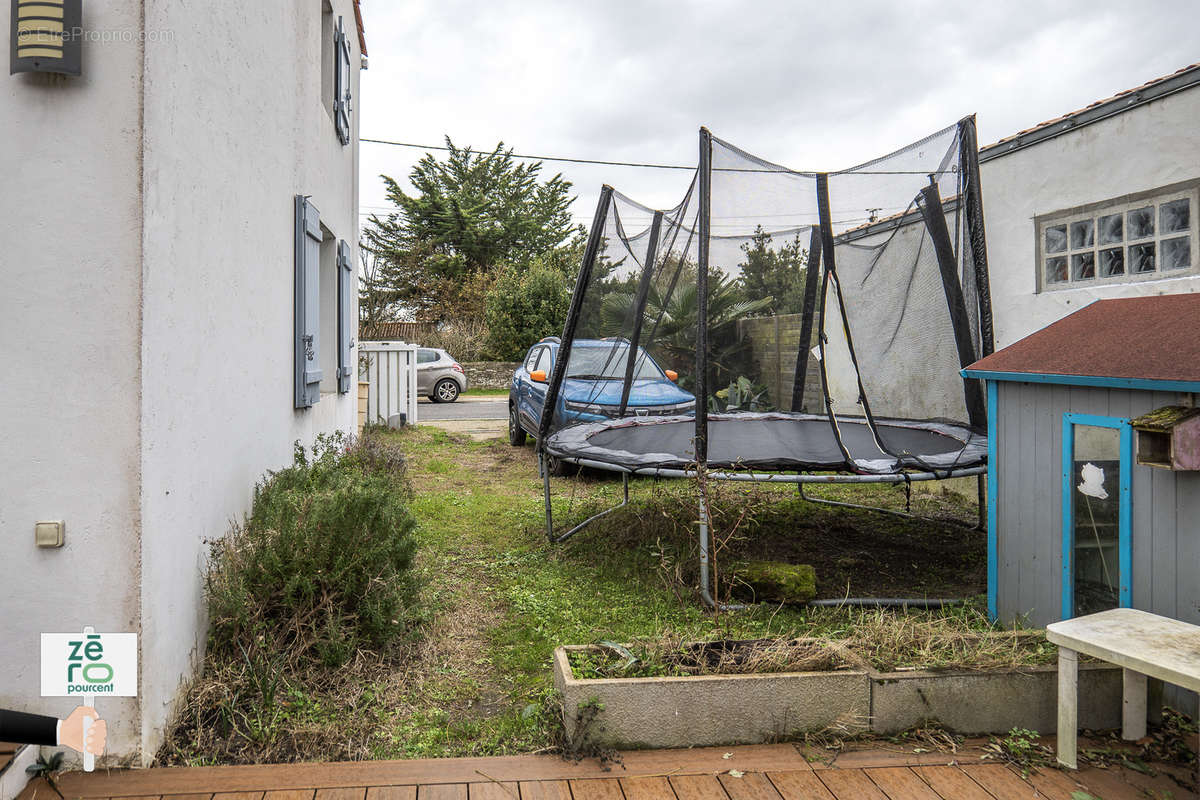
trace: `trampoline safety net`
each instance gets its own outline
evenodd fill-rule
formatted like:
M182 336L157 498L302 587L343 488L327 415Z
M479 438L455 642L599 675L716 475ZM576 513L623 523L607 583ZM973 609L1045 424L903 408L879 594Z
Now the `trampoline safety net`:
M974 118L970 117L887 155L835 173L798 172L751 155L701 129L698 167L681 203L667 211L648 208L605 185L600 197L555 364L550 376L537 446L552 457L628 471L695 468L843 471L864 474L977 467L986 459L983 388L958 370L992 351L991 317Z

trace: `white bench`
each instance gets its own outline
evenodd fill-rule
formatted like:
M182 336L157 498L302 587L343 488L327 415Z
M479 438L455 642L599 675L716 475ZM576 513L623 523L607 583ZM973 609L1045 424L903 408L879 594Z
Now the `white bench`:
M1047 639L1059 647L1058 695L1057 760L1067 768L1077 768L1077 666L1079 652L1123 667L1123 739L1136 740L1146 736L1147 702L1146 677L1150 676L1195 691L1200 691L1200 626L1128 608L1120 608L1046 625Z

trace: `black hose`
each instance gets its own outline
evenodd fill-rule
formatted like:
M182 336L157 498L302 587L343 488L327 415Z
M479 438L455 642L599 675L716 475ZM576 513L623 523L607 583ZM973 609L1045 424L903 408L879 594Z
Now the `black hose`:
M863 607L901 607L932 608L950 606L958 606L966 604L968 600L963 598L945 599L915 598L843 598L841 599L826 599L810 601L805 605L819 607L836 607L840 606Z

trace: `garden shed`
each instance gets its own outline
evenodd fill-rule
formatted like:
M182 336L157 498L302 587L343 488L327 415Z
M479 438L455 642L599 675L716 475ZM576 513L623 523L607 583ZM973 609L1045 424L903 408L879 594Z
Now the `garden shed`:
M1200 411L1195 410L1200 376L1200 293L1099 300L966 368L963 375L985 380L988 409L988 598L990 615L1007 623L1019 619L1036 626L1113 607L1129 607L1200 624L1200 444Z

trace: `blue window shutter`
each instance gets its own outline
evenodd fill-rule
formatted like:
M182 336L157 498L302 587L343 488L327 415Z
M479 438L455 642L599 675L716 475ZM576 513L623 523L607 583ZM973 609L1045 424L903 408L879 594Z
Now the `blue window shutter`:
M349 41L344 29L343 18L339 16L335 33L334 52L334 87L335 91L334 108L335 125L340 142L344 145L349 144L351 128L350 124L351 102L350 56Z
M308 408L319 401L322 375L319 365L319 333L320 311L319 278L320 247L322 236L318 209L302 195L296 195L295 200L295 348L294 356L295 408Z
M354 336L356 314L354 302L357 287L351 257L351 248L345 240L339 240L337 254L338 270L338 391L343 394L350 390L353 376Z

